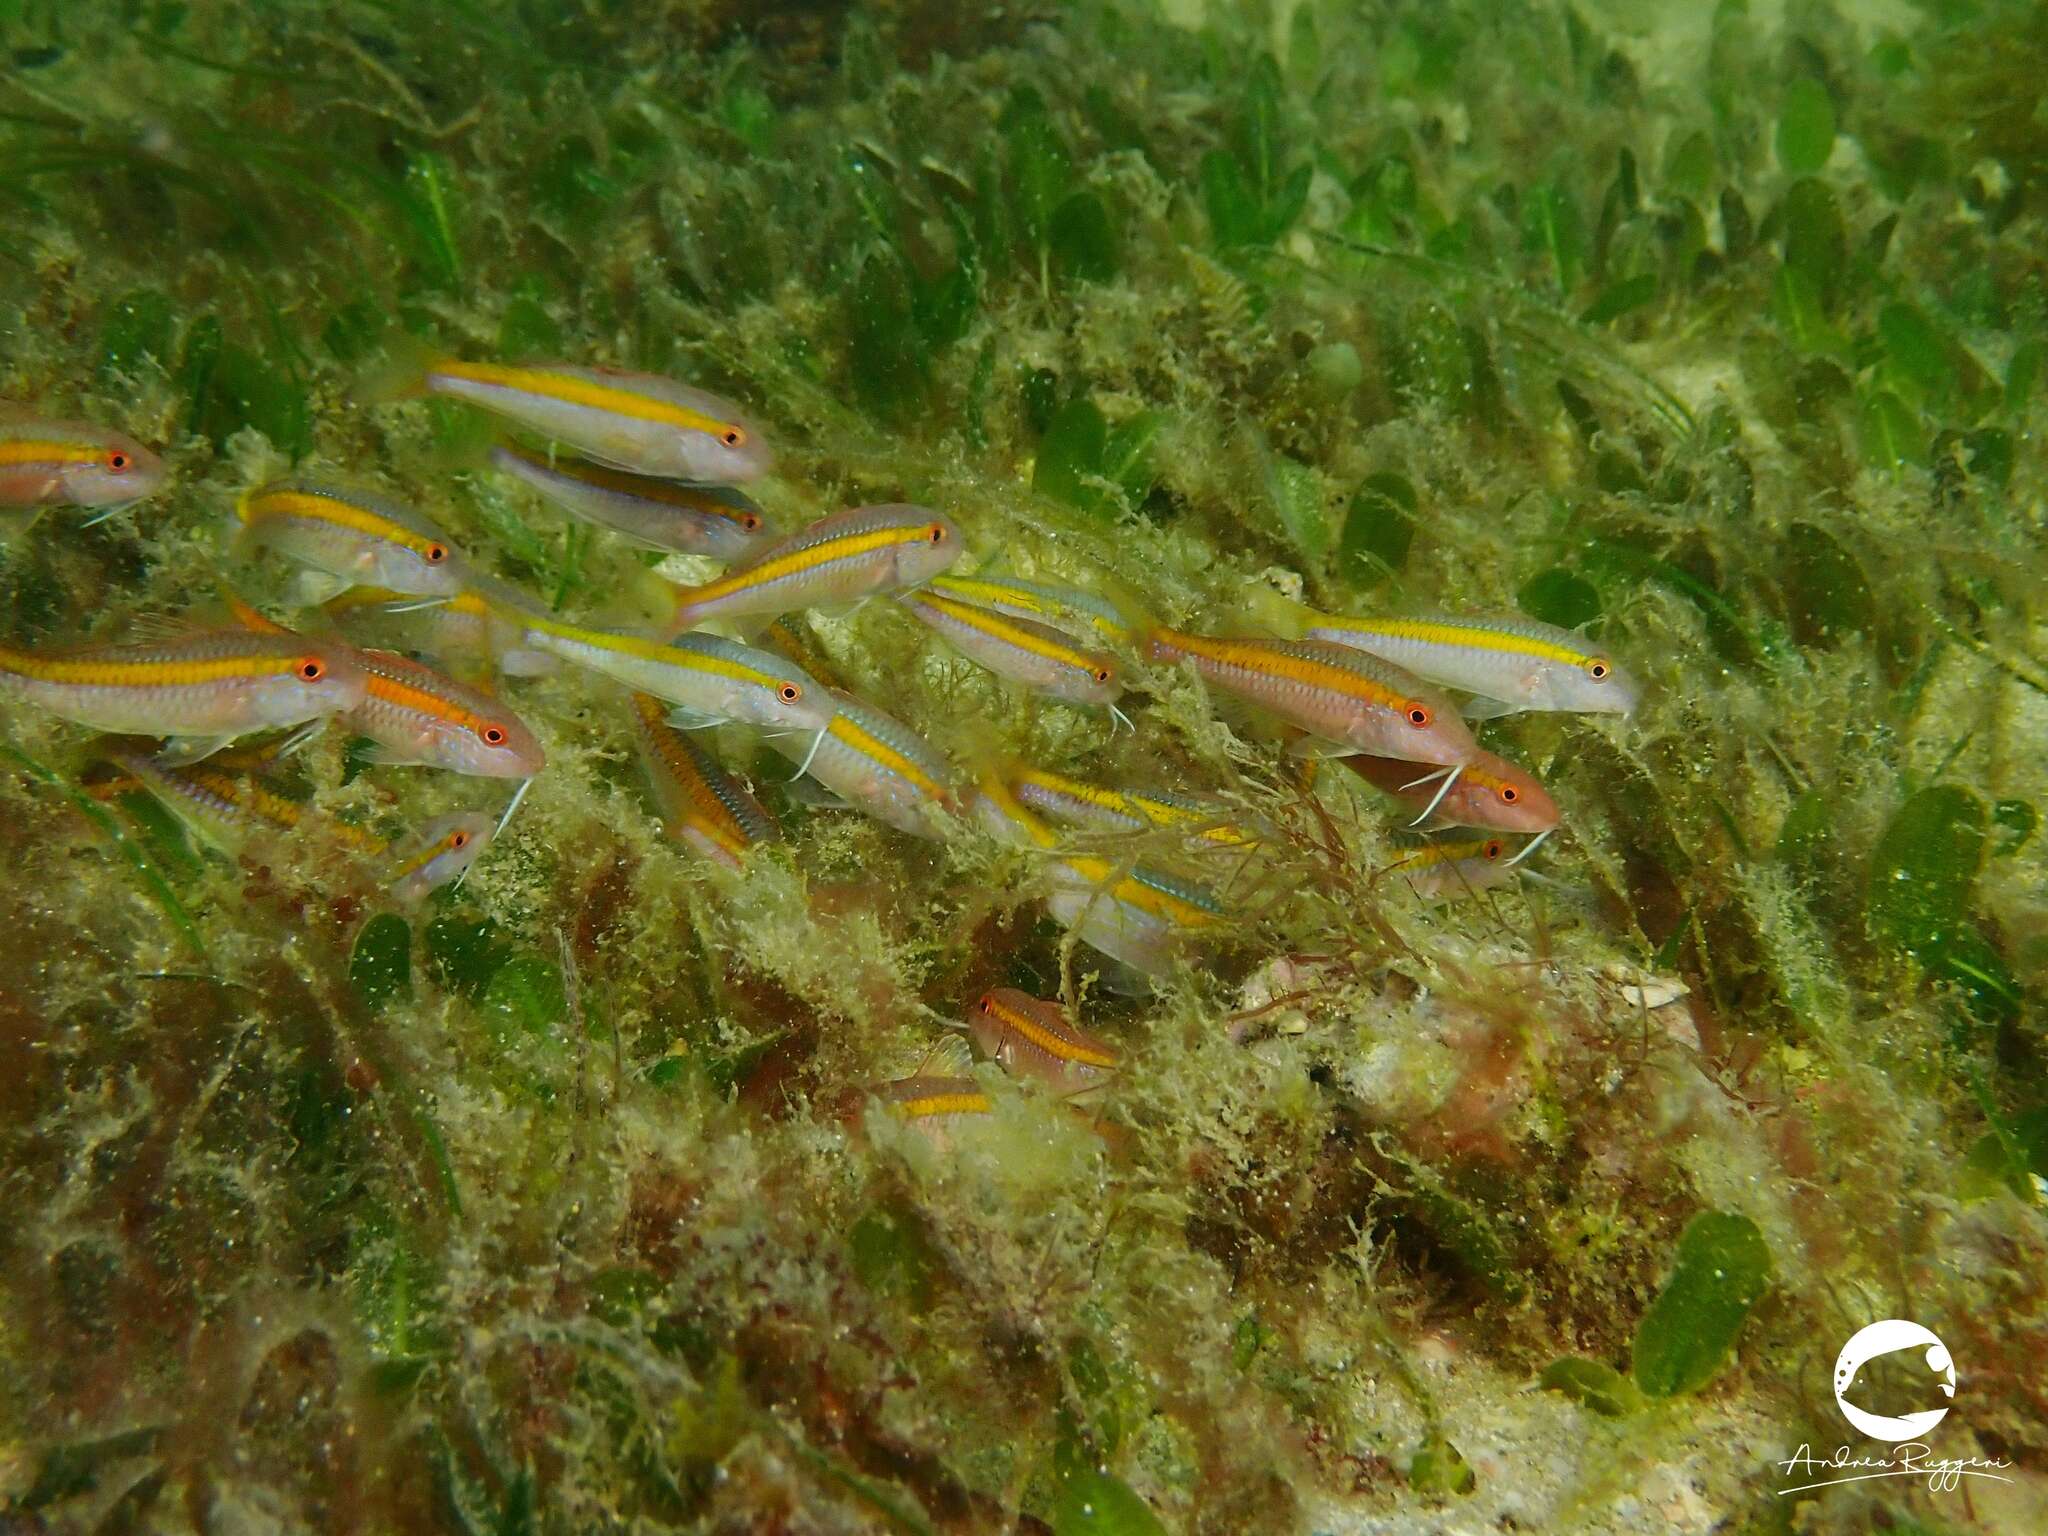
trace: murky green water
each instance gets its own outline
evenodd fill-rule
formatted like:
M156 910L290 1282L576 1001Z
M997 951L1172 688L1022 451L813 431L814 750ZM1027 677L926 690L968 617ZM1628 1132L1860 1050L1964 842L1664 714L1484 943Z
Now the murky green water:
M919 502L956 520L976 569L1090 588L1174 628L1253 638L1296 633L1303 613L1518 612L1586 635L1650 684L1634 717L1512 714L1477 731L1556 796L1564 826L1513 879L1470 900L1423 901L1400 871L1406 814L1333 763L1307 774L1269 718L1127 651L1129 731L994 679L887 601L790 619L768 642L924 735L962 776L1021 760L1110 786L1208 793L1262 830L1258 849L1192 852L1176 833L1064 833L1063 851L1204 881L1222 906L1149 992L1062 935L1050 858L959 821L922 840L790 790L787 760L743 726L698 738L753 783L784 837L729 871L665 832L639 772L625 693L589 672L485 679L543 741L549 766L462 886L401 909L363 846L455 811L500 812L511 785L371 762L344 730L242 774L296 809L227 855L118 779L105 741L14 699L0 705L0 1531L79 1532L2025 1530L2041 1527L2048 1110L2039 1009L2044 968L2043 265L2048 13L2024 3L1721 5L736 5L680 0L0 3L0 399L125 430L167 456L169 487L119 516L14 515L0 566L0 643L29 651L128 638L173 614L224 623L219 583L304 629L329 624L288 562L229 551L237 494L290 471L346 477L412 501L491 574L565 617L643 624L709 571L574 524L480 462L487 419L449 401L370 402L394 355L573 360L668 374L741 402L779 451L753 495L779 529L858 503ZM1930 1454L1983 1460L1957 1490L1892 1476L1799 1493L1798 1452L1888 1455L1837 1408L1830 1373L1852 1333L1893 1316L1933 1330L1956 1364L1952 1402L1911 1351L1874 1361L1849 1397L1881 1415L1947 1405ZM955 1024L992 985L1066 999L1124 1065L1078 1099L970 1062ZM972 1076L989 1113L905 1122L866 1090L917 1073ZM349 634L431 651L432 612Z

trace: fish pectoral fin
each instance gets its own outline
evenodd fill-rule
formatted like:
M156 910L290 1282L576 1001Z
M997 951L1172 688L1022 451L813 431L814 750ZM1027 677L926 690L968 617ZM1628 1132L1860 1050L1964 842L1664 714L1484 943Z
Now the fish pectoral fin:
M539 677L552 675L559 670L560 660L554 656L544 652L515 647L503 653L498 662L499 671L507 677Z
M1316 736L1304 734L1291 741L1286 748L1286 755L1294 759L1319 760L1357 755L1358 749L1354 746L1335 742Z
M236 738L233 734L208 736L175 736L166 740L164 746L156 755L156 762L162 766L174 768L188 766L211 756L229 746Z
M1484 721L1526 711L1526 705L1476 695L1467 701L1460 711L1462 717L1468 721Z
M666 722L675 729L689 731L711 728L728 722L728 716L672 704L664 717Z
M785 792L791 800L813 809L830 810L850 810L855 808L847 800L809 778L799 778L786 785Z

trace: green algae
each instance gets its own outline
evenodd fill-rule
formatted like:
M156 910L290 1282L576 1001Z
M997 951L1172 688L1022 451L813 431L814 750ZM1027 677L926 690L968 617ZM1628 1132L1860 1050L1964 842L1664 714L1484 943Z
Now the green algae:
M959 753L1018 751L1091 776L1221 792L1271 822L1266 859L1231 869L1226 931L1151 998L1110 994L1078 959L1084 1015L1131 1058L1110 1092L1063 1104L990 1076L991 1126L939 1152L857 1103L862 1085L917 1069L981 986L1059 987L1063 956L1028 866L965 835L928 848L760 787L793 839L737 879L688 861L645 817L615 700L580 678L508 682L552 762L500 846L411 923L381 908L370 874L298 839L231 860L188 858L89 796L91 742L12 709L3 830L21 880L0 1045L0 1181L22 1219L0 1242L0 1517L139 1530L208 1503L312 1530L337 1486L389 1530L870 1529L1433 1529L1445 1513L1527 1529L1640 1529L1609 1461L1685 1483L1715 1521L1783 1529L1768 1459L1844 1432L1817 1384L1853 1321L1919 1316L1967 1368L1945 1436L2024 1458L2041 1450L2038 1388L1995 1364L2040 1350L2042 1117L2040 449L2039 18L2022 5L1922 7L1878 30L1856 9L1581 7L1080 4L1040 15L933 5L364 4L336 7L0 6L15 72L0 87L0 301L9 397L118 423L171 451L178 480L158 501L89 530L56 513L9 544L0 589L9 642L80 639L210 598L233 493L297 459L413 493L490 569L574 614L645 596L644 562L473 474L466 412L361 401L393 330L474 355L563 355L667 370L745 401L784 455L762 498L782 527L852 500L930 499L1019 575L1105 583L1174 624L1259 631L1285 601L1519 611L1597 636L1652 683L1633 722L1510 717L1482 739L1539 772L1567 810L1537 887L1426 909L1390 881L1386 806L1322 773L1311 797L1265 736L1174 676L1138 671L1136 740L995 689L871 607L800 626L835 672ZM381 831L495 795L319 741L289 771L309 805ZM2026 1527L2028 1516L1849 1491L1800 1502L1805 1528ZM188 941L218 977L165 968Z

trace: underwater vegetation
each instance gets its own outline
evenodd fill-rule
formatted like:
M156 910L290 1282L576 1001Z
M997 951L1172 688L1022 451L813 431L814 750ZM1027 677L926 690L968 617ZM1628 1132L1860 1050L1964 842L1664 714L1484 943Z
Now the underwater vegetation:
M282 758L235 744L200 766L235 837L207 838L145 791L153 762L10 698L0 710L0 843L9 875L0 1013L0 1531L83 1531L2017 1531L2043 1528L2048 1346L2048 879L2042 449L2048 21L2019 0L1691 5L721 3L717 0L0 1L0 399L106 434L155 493L109 515L97 491L6 515L0 637L8 655L123 644L224 601L447 660L470 716L502 700L540 771L494 838L509 791L330 727ZM1411 822L1443 786L1320 761L1187 663L1151 659L1072 611L1052 626L1115 665L1127 721L975 666L942 627L998 583L1027 624L1047 590L1113 596L1109 613L1255 650L1321 616L1508 615L1582 638L1643 686L1634 714L1520 713L1469 721L1484 779L1545 797L1541 851L1462 900L1423 900ZM972 554L921 601L737 616L750 642L1016 792L1000 817L859 817L789 781L824 738L670 726L654 702L560 660L593 621L665 634L717 578L735 512L781 537L845 508L932 508ZM661 374L736 403L774 452L736 503L580 477L591 526L535 489L576 461L519 457L458 399L387 400L375 380L414 353ZM516 602L317 609L285 551L234 533L269 490L304 481L402 503ZM1842 1341L1887 1316L1932 1328L1960 1374L1935 1452L2011 1463L1954 1491L1894 1478L1782 1496L1784 1458L1852 1443L1829 1380ZM1134 986L1057 922L1069 870L1188 920L1162 976ZM395 901L389 868L454 854L467 874ZM703 554L644 548L650 527L689 527ZM1878 1407L1916 1408L1914 1381L1879 1373Z

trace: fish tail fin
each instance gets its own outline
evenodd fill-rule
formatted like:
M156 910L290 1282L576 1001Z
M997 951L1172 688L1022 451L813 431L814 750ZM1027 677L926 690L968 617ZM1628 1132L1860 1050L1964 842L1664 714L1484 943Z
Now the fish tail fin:
M283 634L291 632L286 627L272 620L244 598L228 581L222 580L218 585L218 594L234 623L244 629L263 634Z
M427 377L434 367L446 359L446 354L402 331L386 337L382 356L359 377L352 392L357 402L364 405L378 405L419 398L427 393Z

